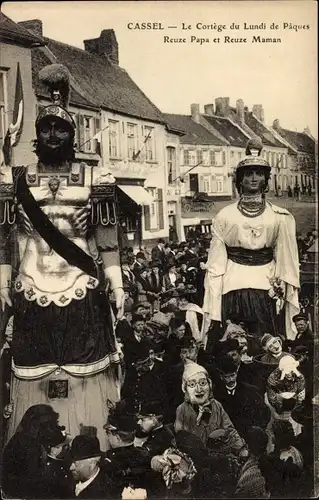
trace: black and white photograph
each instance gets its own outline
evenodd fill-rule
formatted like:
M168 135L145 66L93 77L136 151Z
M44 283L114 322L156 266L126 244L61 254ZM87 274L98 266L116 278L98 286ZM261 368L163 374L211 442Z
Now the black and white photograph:
M315 498L319 495L318 272L318 95L317 4L314 0L128 1L6 1L0 11L0 343L0 478L1 498L13 500L78 499L126 500Z

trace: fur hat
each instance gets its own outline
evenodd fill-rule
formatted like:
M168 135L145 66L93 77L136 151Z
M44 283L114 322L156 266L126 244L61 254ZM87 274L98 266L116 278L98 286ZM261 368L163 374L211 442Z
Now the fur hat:
M86 435L77 435L73 440L71 446L71 456L73 461L83 460L88 458L99 457L101 456L100 443L97 437L90 436Z
M39 82L47 88L51 94L52 104L41 109L36 121L36 129L41 121L49 116L55 116L65 121L70 125L72 129L76 128L75 122L67 110L70 96L70 74L68 69L62 64L50 64L41 69L38 76L39 78Z

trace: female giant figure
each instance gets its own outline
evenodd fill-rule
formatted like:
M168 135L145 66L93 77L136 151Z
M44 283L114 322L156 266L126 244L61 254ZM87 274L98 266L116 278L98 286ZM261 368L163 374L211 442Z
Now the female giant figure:
M262 145L258 140L250 140L246 150L247 155L238 165L235 175L236 187L240 195L239 201L225 207L216 216L211 244L208 257L205 281L205 292L203 308L207 326L212 321L224 323L233 316L239 315L244 319L248 317L257 325L259 339L265 332L294 339L295 333L292 318L299 310L298 296L299 280L299 266L295 222L294 217L285 209L274 205L266 200L266 195L271 169L270 165L260 156Z

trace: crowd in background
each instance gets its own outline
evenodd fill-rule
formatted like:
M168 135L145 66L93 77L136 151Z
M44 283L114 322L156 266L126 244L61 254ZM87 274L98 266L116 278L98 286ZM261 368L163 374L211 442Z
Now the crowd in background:
M120 380L121 400L118 404L108 401L110 413L105 428L110 446L109 451L102 451L94 429L87 428L69 444L64 425L49 405L35 405L27 411L17 432L5 447L3 463L3 490L5 498L230 498L275 498L306 497L311 495L313 478L313 361L314 341L307 315L300 313L294 319L298 332L294 342L265 331L261 338L256 338L251 318L231 317L217 334L203 331L203 300L206 260L210 241L209 234L177 245L159 240L150 253L144 246L135 254L132 248L125 248L121 254L125 302L124 318L116 323L116 336L122 355ZM301 253L311 245L316 236L313 232L298 242Z

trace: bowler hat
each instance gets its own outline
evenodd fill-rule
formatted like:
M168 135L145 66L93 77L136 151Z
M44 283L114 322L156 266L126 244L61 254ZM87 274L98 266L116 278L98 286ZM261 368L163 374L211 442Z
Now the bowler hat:
M163 415L164 410L163 407L164 406L162 401L156 400L148 400L141 402L139 410L137 415L140 416L156 416Z
M153 260L155 261L151 261L150 266L152 268L156 267L161 268L162 266L161 262L158 260Z
M136 421L135 417L133 413L133 408L130 408L128 404L125 400L121 400L113 409L110 409L107 423L104 427L105 430L115 430L123 432L134 432L136 429Z
M97 437L90 436L86 435L77 435L73 440L71 446L71 457L73 461L83 460L86 459L101 456L100 443Z

